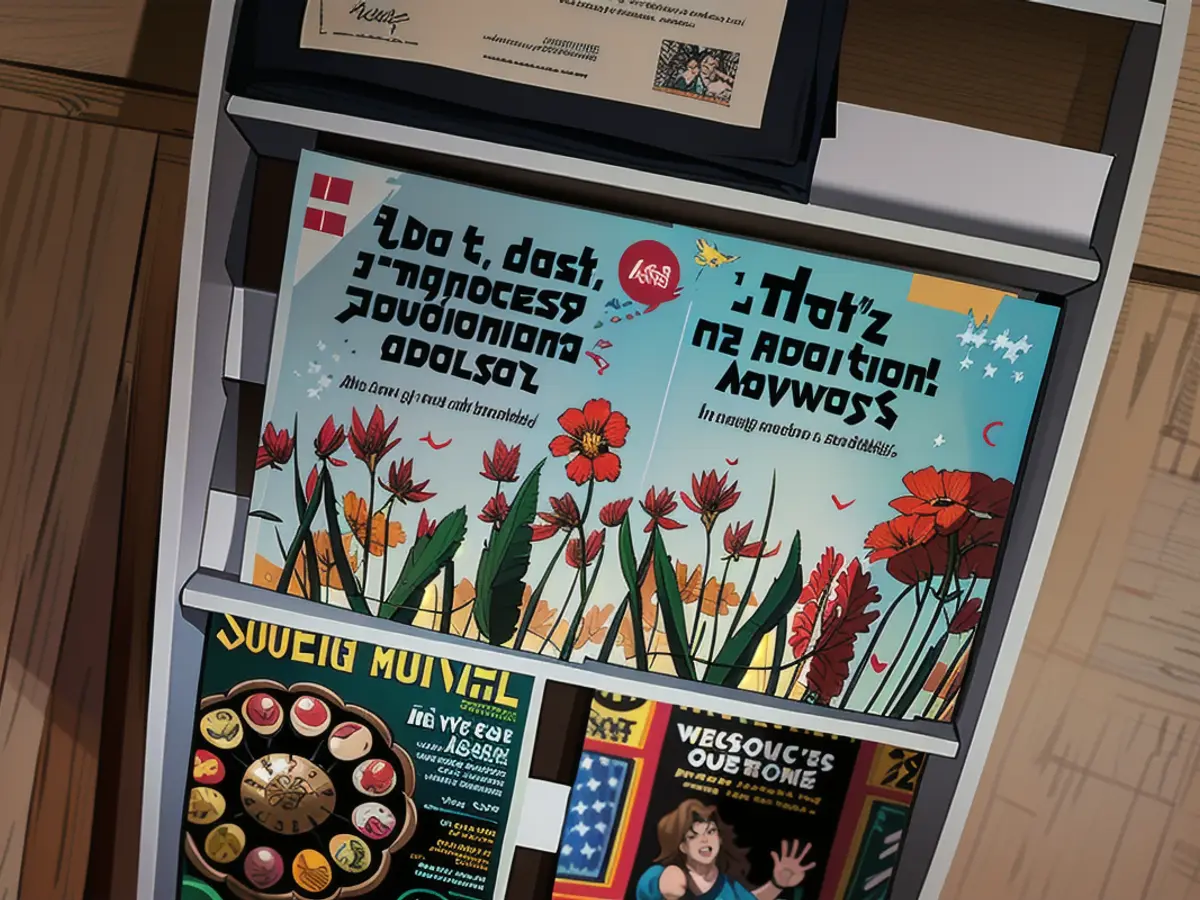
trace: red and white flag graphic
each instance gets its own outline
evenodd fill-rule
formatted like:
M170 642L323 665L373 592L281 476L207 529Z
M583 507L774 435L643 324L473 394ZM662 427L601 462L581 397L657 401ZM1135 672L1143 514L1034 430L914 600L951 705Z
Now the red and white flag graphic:
M347 179L318 174L313 175L309 203L305 211L303 228L339 237L344 236L347 219L344 211L350 205L353 189L353 181Z

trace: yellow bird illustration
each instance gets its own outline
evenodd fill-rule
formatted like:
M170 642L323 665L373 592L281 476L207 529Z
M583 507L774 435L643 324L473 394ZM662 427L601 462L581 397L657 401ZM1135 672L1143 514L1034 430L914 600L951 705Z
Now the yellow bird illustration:
M722 265L738 260L740 256L733 256L724 254L715 246L704 239L699 237L696 242L698 250L694 260L697 265L710 268L716 268Z

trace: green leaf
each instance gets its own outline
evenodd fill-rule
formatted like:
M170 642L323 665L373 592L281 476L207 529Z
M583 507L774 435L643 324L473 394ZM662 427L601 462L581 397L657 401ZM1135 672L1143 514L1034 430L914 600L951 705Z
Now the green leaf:
M310 600L319 601L321 594L321 584L320 571L310 519L310 526L304 530L303 543L305 556L307 593ZM305 488L300 477L299 454L293 452L292 460L293 464L295 501L298 516L303 520L310 502L306 499ZM298 416L294 419L293 434L298 434ZM314 486L314 495L319 492Z
M684 609L672 561L668 555L659 529L655 527L653 541L653 562L659 607L670 652L679 677L693 680L697 677L688 642Z
M801 535L796 531L781 573L768 591L762 603L745 623L733 634L729 636L706 672L704 679L707 683L736 686L743 676L762 639L782 622L799 597L805 581L800 565Z
M629 517L627 512L621 523L618 538L618 546L621 569L628 591L628 595L611 627L615 631L619 629L627 603L634 645L633 650L638 670L648 671L648 661L644 635L642 629L642 601L637 563L634 553Z
M473 614L480 633L491 645L502 646L515 635L525 585L524 580L530 561L532 538L532 525L537 513L540 471L546 460L541 460L529 473L511 502L509 512L504 521L492 534L480 557L476 577L476 597Z
M301 510L299 503L300 521L287 552L276 592L287 594L302 547L312 541L311 527L320 506L325 485L328 481L332 492L332 485L328 478L322 478L314 490L313 496ZM315 563L315 552L311 556Z
M445 516L437 525L433 534L417 538L411 546L396 581L378 611L380 617L411 624L420 608L426 588L459 549L466 535L467 510L463 507Z
M249 512L247 516L260 518L275 523L281 523L284 521L281 518L274 514L265 510L255 510Z
M351 609L357 612L369 614L370 611L349 561L343 544L332 480L327 469L321 475L318 490L314 491L314 498L324 494L324 505L334 564L338 574Z

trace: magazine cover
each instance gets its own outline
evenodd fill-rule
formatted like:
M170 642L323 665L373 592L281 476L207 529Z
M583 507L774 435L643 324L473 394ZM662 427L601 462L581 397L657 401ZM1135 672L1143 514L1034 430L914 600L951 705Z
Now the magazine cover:
M723 235L603 214L307 152L298 169L242 576L256 585L427 628L566 660L593 658L694 680L898 718L949 717L976 627L982 620L1017 475L1056 328L1057 308L999 291Z
M571 793L560 846L554 900L669 900L686 896L718 900L882 900L887 897L911 805L925 760L922 754L868 742L741 720L629 697L598 693L593 700L588 735Z
M180 900L330 900L358 897L410 897L425 900L490 900L503 883L513 848L505 843L516 801L533 679L450 660L214 614L206 644L185 816Z

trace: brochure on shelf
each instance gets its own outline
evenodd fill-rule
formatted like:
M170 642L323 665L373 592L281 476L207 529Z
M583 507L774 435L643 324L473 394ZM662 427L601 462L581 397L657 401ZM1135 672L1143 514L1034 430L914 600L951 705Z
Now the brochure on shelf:
M331 900L354 897L441 896L449 888L456 898L492 898L510 853L513 807L531 702L533 678L473 666L470 662L440 658L226 616L211 616L203 664L184 827L181 900Z
M594 659L702 683L902 719L950 719L997 566L1014 488L1057 324L1058 308L1008 292L684 227L642 222L307 152L297 175L242 574L256 585L420 627L568 661Z
M716 900L796 900L885 900L924 765L923 755L891 746L746 721L625 696L597 693L592 702L587 738L569 799L556 870L554 900L659 900L674 896L712 897Z

